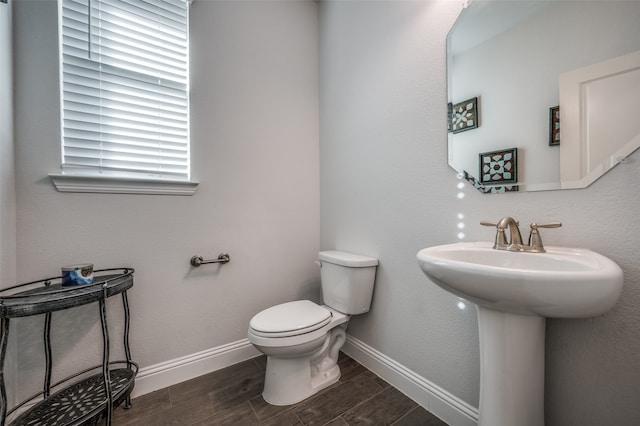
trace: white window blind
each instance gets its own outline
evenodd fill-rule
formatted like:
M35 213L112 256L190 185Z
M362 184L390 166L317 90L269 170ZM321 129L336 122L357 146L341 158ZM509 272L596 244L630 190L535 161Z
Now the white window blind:
M62 147L62 169L66 175L97 175L112 177L181 180L188 180L190 173L189 150L188 55L188 2L184 0L61 0L62 117L63 136Z

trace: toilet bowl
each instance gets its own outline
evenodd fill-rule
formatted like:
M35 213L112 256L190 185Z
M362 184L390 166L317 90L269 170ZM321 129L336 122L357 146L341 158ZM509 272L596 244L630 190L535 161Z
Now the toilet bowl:
M340 371L337 365L338 354L346 338L346 327L349 317L326 306L321 306L307 300L301 300L278 305L261 312L251 320L248 337L258 350L267 355L267 364L263 394L265 401L273 405L288 405L297 403L336 382L340 376ZM268 326L269 320L277 316L296 318L294 330L276 331Z
M338 251L320 252L322 290L325 304L320 305L308 300L288 302L263 310L251 319L247 335L249 340L256 348L267 356L264 390L262 395L265 401L273 405L290 405L299 402L338 381L340 377L340 370L337 363L339 351L346 341L346 329L351 315L368 312L371 302L377 259Z

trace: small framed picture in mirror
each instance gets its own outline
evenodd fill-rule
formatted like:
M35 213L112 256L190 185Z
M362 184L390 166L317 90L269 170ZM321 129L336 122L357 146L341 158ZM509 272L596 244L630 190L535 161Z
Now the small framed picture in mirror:
M501 150L482 153L479 154L480 176L480 182L484 184L498 184L517 183L517 148L510 148Z
M453 134L477 128L478 126L478 98L475 97L453 105L448 108L449 120L449 129Z
M556 106L549 109L549 146L555 146L560 144L560 106Z

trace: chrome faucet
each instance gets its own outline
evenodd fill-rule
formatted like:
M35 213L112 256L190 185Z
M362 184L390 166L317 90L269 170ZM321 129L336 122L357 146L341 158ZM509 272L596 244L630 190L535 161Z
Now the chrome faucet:
M493 249L522 252L544 253L545 252L538 228L555 228L563 226L560 222L552 222L544 224L538 224L534 222L530 226L530 232L528 244L524 245L522 241L522 237L519 228L519 222L509 216L501 218L497 223L483 221L479 223L484 226L495 226L497 230ZM505 230L509 229L509 240L507 241Z

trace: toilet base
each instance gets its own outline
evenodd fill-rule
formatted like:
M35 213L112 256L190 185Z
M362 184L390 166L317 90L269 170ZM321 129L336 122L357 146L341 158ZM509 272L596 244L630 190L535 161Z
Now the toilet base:
M264 389L262 395L264 400L271 405L282 406L295 404L309 397L335 383L340 379L340 370L337 364L326 370L312 375L312 365L308 357L300 359L281 359L268 357Z
M291 405L301 401L337 382L340 377L340 370L338 364L339 351L346 341L346 322L335 327L327 334L321 347L316 351L297 358L284 358L268 355L265 376L265 383L262 396L267 403L274 405Z

